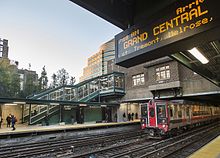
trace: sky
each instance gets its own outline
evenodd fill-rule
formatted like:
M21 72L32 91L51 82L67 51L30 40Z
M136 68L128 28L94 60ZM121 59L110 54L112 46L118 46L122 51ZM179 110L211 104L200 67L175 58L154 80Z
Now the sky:
M50 82L52 74L63 68L66 69L70 76L76 77L76 81L78 82L80 77L83 73L83 69L87 63L87 59L98 51L100 46L104 43L112 39L117 34L121 32L122 30L110 23L77 5L68 0L0 0L0 38L7 39L9 43L9 59L19 61L19 68L29 69L29 64L31 65L30 70L36 71L39 76L44 66L47 72Z

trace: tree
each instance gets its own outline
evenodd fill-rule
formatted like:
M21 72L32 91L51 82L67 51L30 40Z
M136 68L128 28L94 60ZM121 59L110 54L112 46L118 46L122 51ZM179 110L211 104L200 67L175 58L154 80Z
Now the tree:
M47 73L45 69L45 65L42 69L41 76L38 81L39 81L39 88L40 90L44 90L47 89L48 80L47 75Z
M70 85L74 85L76 81L75 77L71 76L70 81Z
M0 96L3 97L18 97L20 90L20 80L17 67L13 65L10 65L10 63L9 59L5 58L1 58L0 61Z
M54 73L53 72L52 78L52 82L50 86L52 88L54 88L58 86L57 79L57 75Z
M60 86L67 85L69 77L69 73L63 68L60 70L58 70L57 75L57 80L58 86Z

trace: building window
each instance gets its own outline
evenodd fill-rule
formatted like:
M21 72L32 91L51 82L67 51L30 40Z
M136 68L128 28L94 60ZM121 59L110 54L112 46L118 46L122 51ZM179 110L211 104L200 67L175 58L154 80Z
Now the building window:
M144 74L140 74L132 76L133 86L135 86L144 85L144 81L145 83L144 78Z
M156 68L156 80L158 81L159 80L163 80L171 78L170 77L170 69L168 64L167 66L163 66L163 67Z

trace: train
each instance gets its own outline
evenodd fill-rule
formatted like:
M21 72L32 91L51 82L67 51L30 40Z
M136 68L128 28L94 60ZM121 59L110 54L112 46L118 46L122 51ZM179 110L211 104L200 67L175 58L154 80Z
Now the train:
M150 137L161 137L176 134L180 131L181 131L197 126L215 121L219 120L220 118L220 106L216 106L199 103L191 101L181 100L150 100L147 104L142 104L141 109L142 114L140 122L141 124L141 129L148 133Z

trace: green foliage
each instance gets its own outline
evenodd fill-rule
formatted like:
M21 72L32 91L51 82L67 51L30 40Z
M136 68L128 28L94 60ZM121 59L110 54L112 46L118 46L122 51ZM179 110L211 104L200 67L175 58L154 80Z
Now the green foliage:
M71 85L74 85L76 81L75 77L72 77L71 75L70 82L69 84Z
M58 86L67 85L69 77L69 73L63 68L59 70L58 71L56 76L57 78L57 82Z
M39 90L46 90L48 86L47 87L48 81L47 73L45 69L45 66L44 66L41 73L41 77L38 79L39 85Z
M58 85L57 80L57 76L54 72L52 76L52 81L50 87L53 88L57 87Z
M10 65L9 60L7 59L2 58L1 60L0 58L0 97L18 97L20 90L20 80L19 75L17 71L17 69L14 65Z

